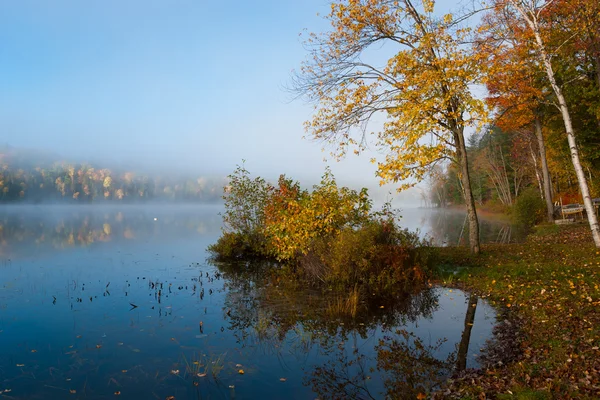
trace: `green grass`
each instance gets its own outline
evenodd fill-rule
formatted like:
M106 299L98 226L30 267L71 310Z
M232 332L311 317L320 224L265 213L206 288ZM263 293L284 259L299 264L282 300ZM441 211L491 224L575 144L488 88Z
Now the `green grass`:
M523 318L524 322L520 332L523 357L518 362L488 371L480 377L476 386L462 381L453 383L456 389L460 388L465 396L479 397L482 392L499 398L534 399L556 398L569 399L600 398L600 291L600 251L594 247L589 230L584 226L544 226L537 228L524 244L494 245L484 246L481 256L471 256L466 249L456 248L442 249L440 255L444 265L453 265L460 268L452 283L478 293L493 305ZM439 282L449 279L444 275Z

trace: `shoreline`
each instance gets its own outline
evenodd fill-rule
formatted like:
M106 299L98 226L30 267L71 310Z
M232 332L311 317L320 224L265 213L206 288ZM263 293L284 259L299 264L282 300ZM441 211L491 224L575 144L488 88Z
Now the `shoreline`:
M548 226L540 226L524 243L482 245L482 255L472 257L466 248L440 248L440 259L444 265L457 267L459 271L452 279L451 286L472 292L485 299L498 310L500 318L488 351L492 353L482 369L465 371L452 377L442 389L431 395L436 399L478 398L585 399L600 398L600 291L600 252L594 245L587 226ZM441 275L437 283L444 286L444 279Z

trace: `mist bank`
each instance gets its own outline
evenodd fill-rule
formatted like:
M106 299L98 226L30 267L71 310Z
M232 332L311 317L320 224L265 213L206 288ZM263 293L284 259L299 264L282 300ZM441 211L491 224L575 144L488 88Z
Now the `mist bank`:
M215 177L208 174L174 174L166 168L161 172L152 174L129 170L109 168L105 165L86 163L76 163L54 159L51 155L40 152L33 153L6 147L0 150L0 203L65 203L78 204L116 202L132 203L149 202L221 202L222 189L226 181L224 177Z

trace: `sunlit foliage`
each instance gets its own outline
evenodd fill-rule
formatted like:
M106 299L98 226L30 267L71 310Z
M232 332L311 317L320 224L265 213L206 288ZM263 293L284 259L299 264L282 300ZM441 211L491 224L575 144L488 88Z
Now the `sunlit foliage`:
M427 275L428 260L421 248L425 249L427 243L419 239L418 235L399 228L398 219L391 209L385 208L379 212L373 212L366 188L358 191L338 186L332 173L328 170L324 173L321 182L310 191L301 188L300 184L282 175L277 186L272 186L261 178L252 178L244 166L238 166L225 189L225 212L223 216L225 227L223 234L209 249L217 260L245 259L258 257L277 261L292 268L297 277L316 283L345 288L356 285L371 290L387 290L425 281Z

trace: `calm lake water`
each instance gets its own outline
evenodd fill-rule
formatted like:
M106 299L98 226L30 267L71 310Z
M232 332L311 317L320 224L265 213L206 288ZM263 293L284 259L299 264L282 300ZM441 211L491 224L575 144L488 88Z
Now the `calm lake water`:
M336 299L307 290L286 291L263 276L260 265L213 265L207 261L206 247L217 240L221 228L220 206L14 206L0 208L0 399L91 399L120 398L137 399L280 398L293 399L336 398L384 398L388 389L396 392L404 385L427 387L432 377L445 376L453 366L463 333L469 296L457 290L431 288L381 304L367 301L355 319L342 317L331 311ZM458 242L464 214L441 214L422 209L404 213L408 228L420 227L440 242ZM477 358L495 323L495 311L483 301L478 300L466 356L467 367L477 367ZM503 235L501 226L481 229L495 239Z

